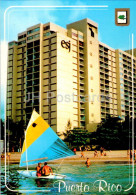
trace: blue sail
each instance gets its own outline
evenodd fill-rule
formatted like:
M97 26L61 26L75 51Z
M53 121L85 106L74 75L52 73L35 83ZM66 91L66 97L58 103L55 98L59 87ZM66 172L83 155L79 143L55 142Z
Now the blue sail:
M21 158L20 163L20 167L30 165L36 164L39 162L51 161L52 160L63 158L74 155L73 151L71 151L68 147L57 135L44 119L35 111L33 111L30 121L27 128L24 142L22 150Z

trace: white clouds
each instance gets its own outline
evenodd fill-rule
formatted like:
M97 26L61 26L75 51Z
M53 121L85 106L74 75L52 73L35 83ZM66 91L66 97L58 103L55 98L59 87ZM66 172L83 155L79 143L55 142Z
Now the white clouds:
M84 18L87 13L88 9L87 11L87 8L81 8L83 7L79 8L74 8L70 11L69 18L70 21L75 21L80 19L78 18ZM77 1L76 4L76 6L85 6L85 3L80 1Z

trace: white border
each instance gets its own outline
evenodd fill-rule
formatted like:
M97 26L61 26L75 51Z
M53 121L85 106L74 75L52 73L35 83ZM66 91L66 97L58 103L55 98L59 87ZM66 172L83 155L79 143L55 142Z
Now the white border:
M132 183L130 187L127 189L123 191L129 191L134 185L134 155L133 157L134 151L134 77L133 73L134 75L133 67L134 69L133 63L134 65L133 59L134 51L133 53L134 45L134 37L132 32L132 62L131 60L132 66L132 70L131 68L132 72Z
M30 8L28 7L33 8L44 8L42 7L49 8L66 8L64 7L69 8L107 8L110 6L106 5L100 6L96 5L90 6L92 5L84 6L75 6L71 5L73 6L11 6L6 9L4 13L4 42L6 42L6 15L8 10L12 8L17 8L17 7L21 8L25 7ZM132 108L133 110L132 115L133 113L132 120L132 151L134 151L134 96L133 91L134 93L134 88L133 84L134 86L133 80L134 82L133 75L133 33L132 35ZM28 192L32 191L35 192L50 192L50 190L13 190L9 188L8 187L6 181L6 107L5 109L5 185L8 190L14 192L25 192L23 191ZM123 191L128 191L133 188L134 182L134 159L132 162L132 183L130 187L131 188L129 188ZM6 84L6 88L7 90L7 86Z

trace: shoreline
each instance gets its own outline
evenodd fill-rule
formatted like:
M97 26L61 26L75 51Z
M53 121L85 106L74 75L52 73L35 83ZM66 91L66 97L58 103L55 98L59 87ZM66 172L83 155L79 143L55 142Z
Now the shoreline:
M77 151L75 156L69 157L63 159L53 160L47 163L52 164L61 164L59 163L66 164L84 164L87 158L90 158L91 163L94 164L123 164L131 164L130 158L127 152L127 150L123 150L121 151L106 151L106 156L101 156L99 150L98 153L98 157L94 157L94 151L84 151L84 158L82 157L81 159L81 152L79 151ZM19 164L20 160L21 154L20 152L11 152L9 156L10 157L6 157L6 162L10 164ZM1 159L1 163L5 162L5 159Z

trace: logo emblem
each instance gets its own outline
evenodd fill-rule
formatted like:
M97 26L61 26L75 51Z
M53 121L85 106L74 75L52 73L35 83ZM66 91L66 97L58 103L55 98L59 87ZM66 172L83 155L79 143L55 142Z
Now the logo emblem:
M70 51L70 42L71 41L67 42L64 40L61 41L61 46L66 49L69 49L69 53Z
M115 24L118 26L128 26L130 23L130 9L128 8L116 8L115 11Z

